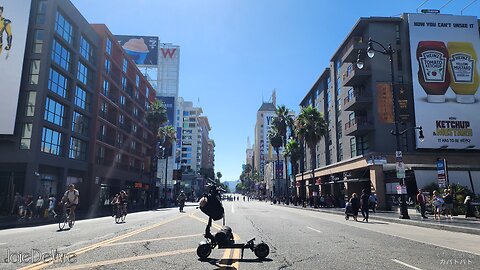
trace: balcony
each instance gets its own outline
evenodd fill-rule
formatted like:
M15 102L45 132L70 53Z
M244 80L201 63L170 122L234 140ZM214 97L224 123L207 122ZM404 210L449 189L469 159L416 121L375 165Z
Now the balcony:
M357 68L355 64L350 64L347 68L347 69L342 76L343 87L344 86L355 86L363 84L364 81L371 76L371 72L368 67L369 66L365 66L361 69Z
M358 51L361 50L363 51L367 49L368 45L368 40L365 42L361 42L363 41L361 37L353 37L345 47L345 48L344 52L343 50L342 63L348 62L352 62L350 63L356 62L358 55Z
M362 88L360 89L354 89L353 92L349 93L348 95L344 100L344 110L347 111L355 111L364 108L372 103L372 97L371 93Z
M361 136L366 134L374 130L374 126L373 126L372 122L365 117L357 117L344 124L346 125L345 126L345 135L348 136Z

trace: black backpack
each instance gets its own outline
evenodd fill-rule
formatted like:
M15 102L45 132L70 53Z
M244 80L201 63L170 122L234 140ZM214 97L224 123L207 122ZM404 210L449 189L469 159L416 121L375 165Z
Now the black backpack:
M222 205L217 196L215 196L211 194L207 195L207 203L202 207L200 207L200 210L208 216L212 218L212 219L216 221L222 219L224 215L224 209Z

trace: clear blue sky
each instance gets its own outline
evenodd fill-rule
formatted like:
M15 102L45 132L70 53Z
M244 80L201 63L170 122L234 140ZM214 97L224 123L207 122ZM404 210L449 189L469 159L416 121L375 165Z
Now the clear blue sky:
M328 65L332 55L360 17L379 16L398 16L402 13L414 13L423 0L379 1L367 0L359 1L299 0L111 0L72 0L74 4L90 23L105 23L114 34L159 36L161 42L170 42L181 46L179 95L203 108L204 115L208 116L212 129L210 137L216 141L215 158L215 170L223 173L223 181L238 179L245 156L247 137L253 141L256 112L263 100L267 101L273 89L277 89L277 105L285 105L298 113L298 105L319 75ZM455 0L442 9L442 13L458 14L471 0ZM430 0L422 8L439 9L451 0ZM480 15L480 0L464 11L464 15Z

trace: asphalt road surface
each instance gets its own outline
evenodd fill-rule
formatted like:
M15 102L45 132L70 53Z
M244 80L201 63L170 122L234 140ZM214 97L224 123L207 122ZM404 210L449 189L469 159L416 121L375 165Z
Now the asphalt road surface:
M378 221L372 218L369 223L345 220L343 216L275 205L268 203L235 201L224 203L227 225L231 226L237 243L256 237L256 242L264 241L270 248L270 255L264 260L258 260L250 250L245 250L243 260L238 249L214 249L207 260L199 260L196 254L197 245L203 238L207 217L192 205L187 205L183 214L177 208L165 209L128 214L125 223L115 224L113 217L106 217L77 221L72 229L58 232L58 224L35 227L0 230L0 269L203 269L396 269L480 269L480 236ZM213 232L220 228L222 222L216 222ZM51 261L52 255L57 260Z

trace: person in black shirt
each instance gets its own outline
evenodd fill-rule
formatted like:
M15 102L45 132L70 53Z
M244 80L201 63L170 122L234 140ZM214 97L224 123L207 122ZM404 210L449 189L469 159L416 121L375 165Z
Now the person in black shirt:
M353 217L355 221L357 221L358 213L358 211L360 207L360 202L359 198L358 198L356 193L353 193L351 199L350 197L350 202L351 204Z
M364 221L368 222L369 214L369 197L371 197L367 194L365 189L363 189L362 192L361 199L360 197L361 203L361 210L363 218L363 222Z

